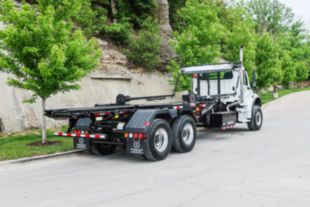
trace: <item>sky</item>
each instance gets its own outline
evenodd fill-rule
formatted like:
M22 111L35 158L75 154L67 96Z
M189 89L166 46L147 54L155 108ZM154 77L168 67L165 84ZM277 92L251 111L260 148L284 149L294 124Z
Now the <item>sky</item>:
M295 14L297 19L302 19L306 24L308 30L310 31L310 1L308 0L281 0L279 1L285 4L292 9Z

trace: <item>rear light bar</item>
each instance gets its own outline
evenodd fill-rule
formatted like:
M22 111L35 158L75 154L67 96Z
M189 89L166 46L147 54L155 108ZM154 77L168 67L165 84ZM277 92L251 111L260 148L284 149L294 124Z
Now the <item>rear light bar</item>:
M75 133L66 133L58 132L53 134L56 136L63 137L80 137L85 138L100 139L106 139L107 137L107 135L103 134L91 134Z
M133 133L127 132L125 133L124 134L124 138L127 139L142 139L147 137L147 134L143 133Z

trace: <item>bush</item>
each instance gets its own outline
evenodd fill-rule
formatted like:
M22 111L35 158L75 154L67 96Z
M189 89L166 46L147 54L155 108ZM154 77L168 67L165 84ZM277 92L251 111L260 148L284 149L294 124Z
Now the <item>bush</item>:
M125 50L125 53L129 60L134 64L145 68L149 70L155 69L158 64L159 64L160 60L160 50L161 38L158 25L156 23L153 19L149 18L143 23L142 28L137 35L132 34L129 39L128 49Z
M107 13L108 13L107 9L103 7L99 7L93 8L91 0L85 0L82 5L81 12L75 17L75 21L87 36L89 36L98 35L103 29L107 21Z
M129 22L133 25L135 29L139 29L144 26L143 25L146 19L155 17L155 11L157 7L157 4L155 0L133 0L135 1L129 0L117 0L116 2L115 0L117 11L118 11L116 15L115 15L118 20L120 20L124 18L128 18Z
M102 32L103 36L109 39L118 44L127 44L129 40L129 37L132 32L131 25L126 21L121 21L123 22L118 22L108 25L109 24L104 25Z

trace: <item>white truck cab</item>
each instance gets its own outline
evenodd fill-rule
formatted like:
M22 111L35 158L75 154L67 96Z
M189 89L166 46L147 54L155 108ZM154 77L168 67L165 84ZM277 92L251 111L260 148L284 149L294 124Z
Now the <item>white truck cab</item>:
M247 72L243 66L242 62L238 63L223 63L208 65L197 66L182 68L181 71L184 74L192 74L193 77L192 82L192 92L199 97L205 97L205 99L216 99L216 101L227 109L220 113L223 113L235 112L237 115L236 122L241 123L247 123L250 130L258 130L262 127L263 116L261 108L261 100L258 95L253 92ZM254 71L253 77L254 77L253 81L255 86L255 79L256 75Z

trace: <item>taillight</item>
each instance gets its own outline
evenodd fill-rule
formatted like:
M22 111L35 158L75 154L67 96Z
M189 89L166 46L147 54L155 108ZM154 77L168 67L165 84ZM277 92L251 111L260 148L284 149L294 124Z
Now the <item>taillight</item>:
M130 138L130 139L134 138L132 139L140 139L147 138L147 135L144 133L130 133L126 132L125 134L124 132L124 138L126 139Z

